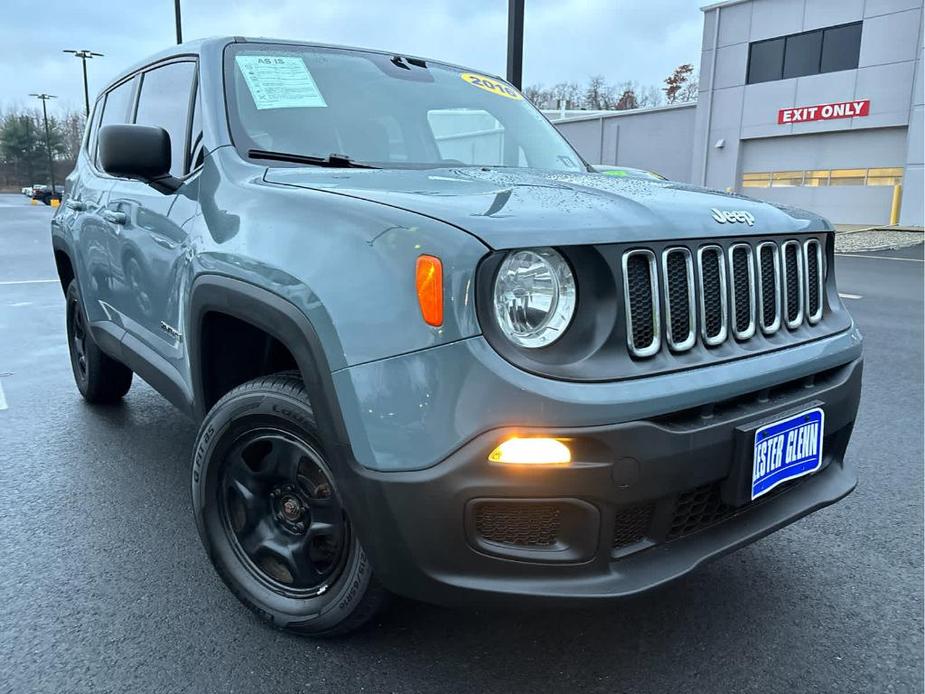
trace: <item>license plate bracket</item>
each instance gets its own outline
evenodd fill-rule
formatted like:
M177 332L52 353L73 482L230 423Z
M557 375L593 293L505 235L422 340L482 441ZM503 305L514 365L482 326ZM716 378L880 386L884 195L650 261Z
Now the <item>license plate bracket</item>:
M721 495L724 502L735 507L743 506L763 496L782 483L818 471L823 463L824 412L821 401L813 401L737 427L734 434L734 455L730 474L721 487Z

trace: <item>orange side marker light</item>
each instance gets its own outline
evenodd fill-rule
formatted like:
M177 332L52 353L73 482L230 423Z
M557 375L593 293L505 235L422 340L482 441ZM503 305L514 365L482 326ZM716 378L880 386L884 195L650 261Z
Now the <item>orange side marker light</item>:
M429 325L436 327L442 326L443 320L443 272L441 260L435 256L420 255L416 263L416 286L419 303L423 319Z

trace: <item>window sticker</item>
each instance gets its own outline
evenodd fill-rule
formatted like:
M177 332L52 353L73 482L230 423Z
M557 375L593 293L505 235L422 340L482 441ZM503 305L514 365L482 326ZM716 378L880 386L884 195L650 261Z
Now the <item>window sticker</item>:
M286 108L304 108L327 107L326 103L302 58L290 56L250 55L237 55L236 62L244 78L258 110Z
M481 75L473 73L461 73L461 78L468 83L494 94L519 101L523 98L519 92L512 86L504 82Z

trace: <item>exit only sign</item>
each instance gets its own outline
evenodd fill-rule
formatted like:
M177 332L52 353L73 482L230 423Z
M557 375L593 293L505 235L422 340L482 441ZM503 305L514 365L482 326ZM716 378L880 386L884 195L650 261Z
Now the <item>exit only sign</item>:
M810 106L780 109L778 113L778 124L789 124L803 122L869 116L870 99L859 100Z

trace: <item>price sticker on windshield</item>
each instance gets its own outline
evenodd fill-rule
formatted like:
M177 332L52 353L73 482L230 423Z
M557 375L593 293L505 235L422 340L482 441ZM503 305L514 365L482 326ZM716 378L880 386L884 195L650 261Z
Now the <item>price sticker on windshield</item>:
M461 73L461 78L468 83L481 89L497 95L516 100L521 100L523 97L514 87L504 82L485 76L473 73Z
M327 105L311 74L302 58L291 56L275 56L265 55L238 55L235 59L258 110L286 108L309 108L326 107Z

